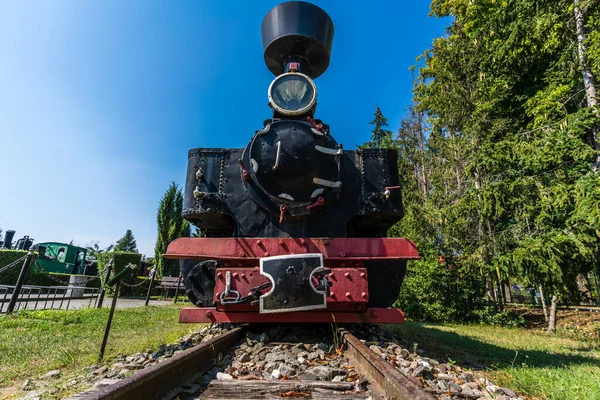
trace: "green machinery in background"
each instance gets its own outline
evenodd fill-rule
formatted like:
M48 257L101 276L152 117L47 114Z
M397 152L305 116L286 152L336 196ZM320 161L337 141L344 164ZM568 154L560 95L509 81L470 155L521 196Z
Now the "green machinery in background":
M39 254L37 261L46 272L51 272L67 274L96 275L97 271L95 265L86 261L86 257L87 249L80 247L58 242L46 242L35 245Z

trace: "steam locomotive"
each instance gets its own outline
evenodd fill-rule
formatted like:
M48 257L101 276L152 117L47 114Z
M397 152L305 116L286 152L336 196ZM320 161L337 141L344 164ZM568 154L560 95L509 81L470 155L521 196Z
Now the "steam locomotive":
M334 30L333 22L325 11L310 3L293 1L278 5L267 14L262 23L262 36L265 64L276 77L267 88L272 117L266 120L245 148L197 148L189 151L183 217L198 227L203 237L178 239L170 243L164 258L179 259L187 296L197 308L184 308L179 315L180 322L333 322L401 323L405 319L401 310L390 308L397 298L405 273L407 260L419 258L415 245L407 239L386 237L387 229L401 218L402 210L396 152L388 149L369 148L347 151L334 139L329 125L316 117L318 91L314 82L329 66Z

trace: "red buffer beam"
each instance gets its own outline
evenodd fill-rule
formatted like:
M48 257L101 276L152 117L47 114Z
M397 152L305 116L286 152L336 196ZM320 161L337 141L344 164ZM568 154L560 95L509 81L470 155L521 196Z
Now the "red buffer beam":
M180 238L170 243L164 256L167 259L202 259L229 260L250 260L277 255L315 253L322 253L325 260L347 260L351 259L366 260L409 259L420 259L417 248L412 241L402 238L336 238L332 239L324 238Z

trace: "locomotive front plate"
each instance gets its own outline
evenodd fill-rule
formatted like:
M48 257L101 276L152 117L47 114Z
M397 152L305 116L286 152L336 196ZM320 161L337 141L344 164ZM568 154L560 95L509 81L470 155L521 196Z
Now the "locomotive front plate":
M268 257L260 259L260 273L268 278L272 284L271 290L260 297L260 313L277 313L302 311L326 308L326 292L317 290L314 286L312 281L314 273L323 269L323 257L321 253L315 254L304 254Z

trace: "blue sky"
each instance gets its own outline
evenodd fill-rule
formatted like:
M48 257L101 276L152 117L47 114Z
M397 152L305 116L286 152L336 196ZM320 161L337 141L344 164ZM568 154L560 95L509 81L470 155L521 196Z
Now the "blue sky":
M196 147L244 147L254 133L271 114L267 104L267 88L273 77L264 65L259 27L265 14L281 1L259 0L138 1L134 0L75 1L53 0L30 2L12 0L3 3L0 19L0 194L0 228L17 230L16 236L31 235L37 241L71 241L83 245L97 239L104 247L120 238L128 228L134 232L140 252L152 256L156 234L156 210L160 198L171 181L184 182L188 149ZM317 117L331 125L334 137L348 149L369 139L369 123L378 103L394 130L411 98L412 75L408 68L415 63L415 58L430 46L434 37L443 36L448 21L428 17L428 1L312 1L330 14L336 28L329 70L315 81L320 93Z

